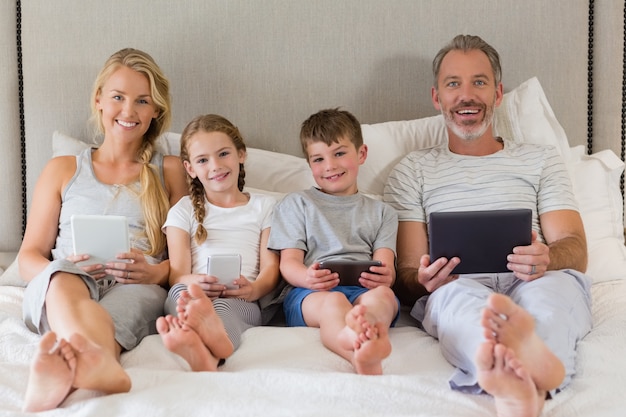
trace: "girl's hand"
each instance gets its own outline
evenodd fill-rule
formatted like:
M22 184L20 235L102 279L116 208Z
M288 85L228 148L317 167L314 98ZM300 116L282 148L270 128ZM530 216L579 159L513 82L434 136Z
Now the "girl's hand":
M97 280L105 277L106 273L104 269L104 265L100 264L92 264L90 265L80 265L79 268ZM83 254L78 255L71 255L66 258L69 261L76 264L76 263L90 259L89 255Z
M197 283L204 292L210 299L214 299L219 297L223 294L227 287L218 283L218 278L214 276L203 274L197 274L193 277L198 277Z
M237 298L242 299L246 301L250 301L253 290L252 283L247 279L243 276L241 276L232 282L239 287L235 289L225 289L221 295L223 297L233 298Z
M339 285L339 274L335 273L328 269L320 269L318 262L314 262L307 270L306 281L306 288L314 290L327 291Z

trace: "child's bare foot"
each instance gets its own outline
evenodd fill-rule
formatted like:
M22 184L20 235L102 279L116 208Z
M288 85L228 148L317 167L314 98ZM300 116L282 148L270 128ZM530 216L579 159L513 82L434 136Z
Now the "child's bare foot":
M485 330L485 337L492 342L502 344L513 351L519 360L532 377L537 389L547 391L557 388L562 382L565 375L565 370L561 361L550 350L535 332L533 317L525 310L512 301L509 297L501 294L493 294L488 298L487 307L483 312L481 324Z
M31 365L26 394L22 411L37 412L55 408L63 402L71 390L76 364L76 358L73 350L69 343L62 339L57 342L55 332L48 332L41 339L36 353Z
M219 359L213 356L194 330L188 326L184 326L177 317L168 316L157 319L157 330L161 337L166 348L170 351L180 356L187 361L193 371L216 371Z
M346 326L339 335L341 345L346 349L353 351L352 360L353 365L358 374L378 375L382 373L382 360L389 356L391 352L391 345L386 326L379 322L374 322L375 317L368 313L366 307L362 305L356 305L345 315Z
M227 358L233 353L234 347L227 334L222 321L215 311L212 302L197 284L191 284L186 291L183 291L177 305L178 316L182 324L188 326L195 331L214 357L221 359Z
M522 364L516 357L514 351L501 344L495 344L491 341L487 341L479 347L476 357L476 364L479 384L483 389L494 397L497 415L501 417L537 417L540 413L544 403L545 391L538 392L529 374Z
M107 394L115 393L128 392L131 387L131 380L115 356L100 346L88 340L80 334L75 334L70 337L70 343L76 354L77 361L76 366L76 372L73 385L75 388L79 388L102 391Z

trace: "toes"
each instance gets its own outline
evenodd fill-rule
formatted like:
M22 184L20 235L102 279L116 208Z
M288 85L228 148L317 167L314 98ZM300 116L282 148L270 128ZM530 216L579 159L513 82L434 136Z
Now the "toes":
M81 335L77 333L74 333L70 338L70 343L73 348L78 352L83 352L88 349L88 341Z
M200 286L194 283L189 285L187 290L189 294L192 299L196 299L201 298L206 296L204 292Z
M50 354L54 354L57 346L57 335L53 332L47 332L41 339L39 345L41 351L46 352Z
M168 323L166 317L160 317L157 319L156 326L157 332L160 334L164 334L168 332L169 328Z
M478 369L483 371L490 370L494 368L494 343L488 341L480 345L477 351L475 362Z
M497 315L503 315L507 317L513 314L518 306L507 296L502 294L494 293L489 296L488 301L488 307Z

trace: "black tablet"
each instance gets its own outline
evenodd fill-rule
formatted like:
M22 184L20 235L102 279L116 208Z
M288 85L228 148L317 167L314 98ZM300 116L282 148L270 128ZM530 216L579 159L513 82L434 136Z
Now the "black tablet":
M339 274L340 284L338 285L347 286L361 286L359 279L362 272L367 272L372 273L369 268L372 266L380 266L383 264L379 261L371 260L329 260L320 262L320 269L328 269Z
M428 229L429 237L429 250L432 263L441 256L449 259L453 257L460 257L461 263L453 270L453 274L478 273L489 273L508 272L507 266L507 256L512 253L513 247L530 245L532 230L532 213L530 209L512 209L502 210L443 212L435 212L430 214Z

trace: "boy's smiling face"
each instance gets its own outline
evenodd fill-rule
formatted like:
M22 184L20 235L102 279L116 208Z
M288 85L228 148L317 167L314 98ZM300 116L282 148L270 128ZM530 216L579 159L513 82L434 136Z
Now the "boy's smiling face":
M312 172L315 181L321 190L328 194L341 196L354 194L358 191L357 180L359 165L363 164L367 156L367 146L363 145L357 150L354 144L347 138L341 137L337 143L331 143L330 146L320 141L310 141L307 146L308 162Z

